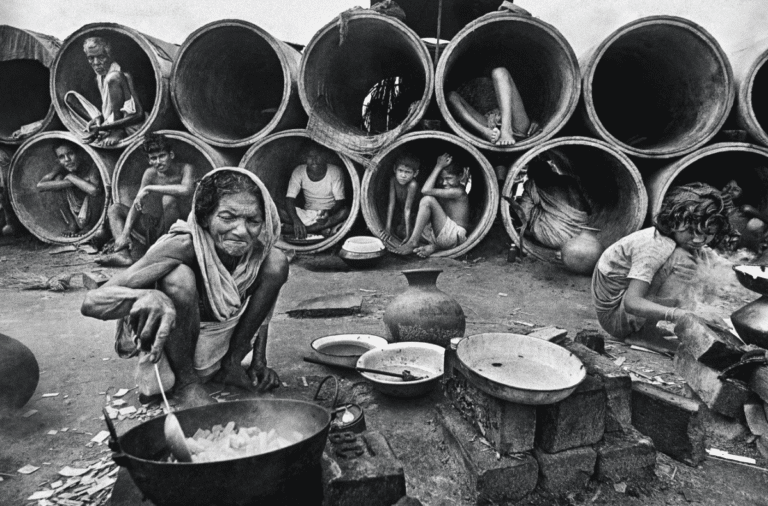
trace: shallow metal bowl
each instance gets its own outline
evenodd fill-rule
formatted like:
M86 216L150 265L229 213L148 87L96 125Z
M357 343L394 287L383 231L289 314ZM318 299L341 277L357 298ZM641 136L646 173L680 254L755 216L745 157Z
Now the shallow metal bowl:
M764 265L745 264L733 266L733 269L739 282L746 288L762 295L768 295L768 266Z
M404 342L391 344L383 348L374 349L363 354L357 361L357 367L375 369L400 373L408 369L414 376L426 376L422 379L414 381L404 381L397 378L366 372L359 373L371 382L375 388L385 394L397 397L414 397L425 394L435 388L443 374L444 355L445 349L439 346L427 343L415 342Z

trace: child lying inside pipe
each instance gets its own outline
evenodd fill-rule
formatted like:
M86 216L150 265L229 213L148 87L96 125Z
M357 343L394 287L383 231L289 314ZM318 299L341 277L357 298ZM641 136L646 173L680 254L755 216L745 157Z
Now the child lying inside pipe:
M472 79L464 83L456 90L448 94L449 107L460 123L475 133L494 144L501 146L513 145L516 141L530 137L540 132L538 125L530 120L517 87L509 71L503 67L497 67L490 70L490 78L484 76Z
M71 114L72 120L79 125L84 133L83 141L98 147L114 146L126 137L137 132L145 119L145 114L137 95L131 75L122 71L121 66L113 59L110 41L101 37L90 37L85 40L83 48L88 61L96 75L96 82L102 101L101 110L77 91L71 90L66 93L64 101Z
M708 246L717 245L730 231L720 192L707 184L694 183L670 189L653 221L654 226L626 236L606 249L593 272L592 287L593 300L600 325L609 334L630 344L639 345L660 352L674 352L679 342L667 338L657 325L660 320L676 322L691 311L681 308L691 301L682 300L687 287L697 276L697 271L708 262L713 252ZM707 315L700 315L712 321Z
M65 224L66 230L63 237L78 237L94 226L101 212L103 202L95 202L96 198L103 194L101 178L98 169L78 147L70 142L62 140L54 146L54 151L59 164L41 179L35 188L41 192L57 191L63 194L63 204L54 213L60 215Z
M194 169L192 165L175 159L175 154L167 138L163 134L151 133L144 136L143 147L150 166L144 171L139 190L130 207L118 202L113 203L108 210L109 224L115 241L111 251L99 257L95 262L108 266L129 266L142 257L146 250L178 220L186 218L191 209L191 200L194 189Z
M412 207L419 189L416 179L419 172L420 160L411 154L403 154L394 163L394 175L390 178L387 216L385 229L381 239L385 241L392 241L392 228L394 222L396 236L404 238L400 242L410 238L413 224L412 213Z
M725 208L725 212L731 226L733 240L729 242L726 249L734 250L744 246L760 254L768 245L768 215L748 204L739 205L737 204L742 194L742 189L735 180L731 180L723 189L722 194Z
M341 167L328 163L327 152L314 145L307 154L306 163L298 166L292 172L286 195L286 209L279 210L284 231L299 240L305 240L308 233L318 233L327 237L337 233L349 215L350 209L345 200L344 177ZM296 200L300 192L304 199L304 207L298 207Z
M469 168L460 166L449 153L439 155L435 166L422 187L423 196L420 201L413 232L405 243L396 249L396 253L405 255L413 253L425 258L440 250L446 250L454 248L466 241L469 222L469 200L466 189L469 178ZM434 187L440 177L440 187ZM420 239L427 242L420 246Z

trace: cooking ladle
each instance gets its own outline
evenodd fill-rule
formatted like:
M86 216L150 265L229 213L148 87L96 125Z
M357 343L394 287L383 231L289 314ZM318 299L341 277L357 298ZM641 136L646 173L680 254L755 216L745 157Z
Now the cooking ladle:
M425 378L422 376L415 376L407 369L400 372L395 372L347 365L329 361L325 361L312 357L305 356L304 361L317 364L338 367L344 369L383 375L401 378L404 382L415 381Z
M166 409L166 416L164 426L164 435L172 453L179 462L192 462L192 456L187 444L183 431L177 418L171 411L164 389L157 364L155 362L154 368Z

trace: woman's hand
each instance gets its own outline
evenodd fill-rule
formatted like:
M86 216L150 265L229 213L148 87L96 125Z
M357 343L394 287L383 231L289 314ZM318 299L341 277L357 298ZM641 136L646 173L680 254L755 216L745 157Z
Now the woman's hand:
M260 363L255 363L250 366L250 375L252 379L257 381L256 392L264 392L280 386L280 381L277 373L266 365L267 364L262 362Z
M173 303L169 297L158 290L149 290L136 299L129 314L129 321L131 327L139 339L141 349L150 350L150 359L154 364L159 360L166 340L171 332L176 328L176 312Z

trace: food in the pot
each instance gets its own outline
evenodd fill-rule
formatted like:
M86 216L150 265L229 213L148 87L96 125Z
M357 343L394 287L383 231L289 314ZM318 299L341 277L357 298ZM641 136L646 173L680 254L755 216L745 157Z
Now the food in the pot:
M198 429L192 437L185 439L192 454L192 461L197 463L227 460L249 457L281 449L299 442L305 438L300 432L292 430L279 432L274 427L267 432L256 426L236 428L235 421L230 421L226 426L218 425L213 426L210 430Z

